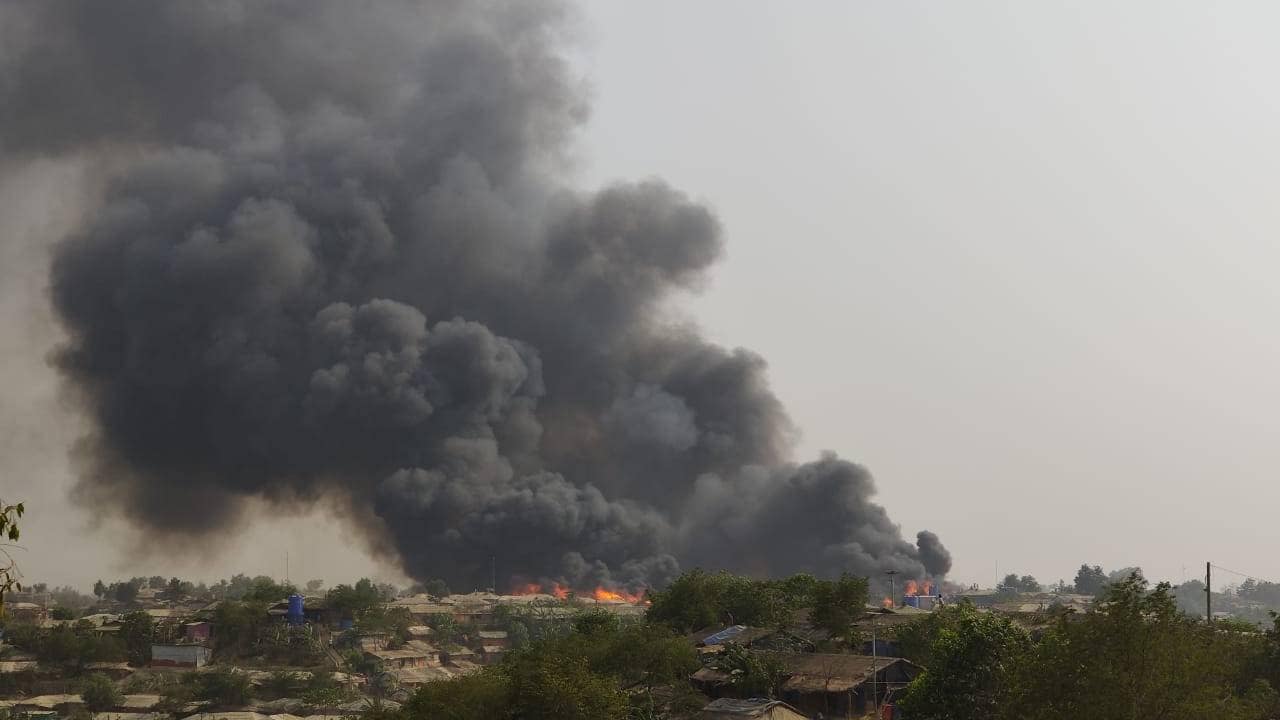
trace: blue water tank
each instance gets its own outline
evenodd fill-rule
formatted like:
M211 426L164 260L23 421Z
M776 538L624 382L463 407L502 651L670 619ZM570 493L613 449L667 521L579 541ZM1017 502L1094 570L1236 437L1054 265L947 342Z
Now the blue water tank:
M290 625L302 625L304 622L304 600L301 595L295 594L288 597L288 607L287 619Z
M919 596L904 596L904 605L909 607L918 608L920 607L920 600Z

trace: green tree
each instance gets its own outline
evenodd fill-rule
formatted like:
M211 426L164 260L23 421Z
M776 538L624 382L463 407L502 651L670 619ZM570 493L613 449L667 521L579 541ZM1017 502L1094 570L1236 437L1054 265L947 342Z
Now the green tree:
M254 697L254 688L247 674L223 668L208 672L196 674L196 698L223 706L241 706L247 704Z
M77 614L74 609L64 606L55 606L50 612L50 616L53 620L64 621L74 620L76 618Z
M219 604L214 613L212 624L212 638L215 655L220 659L248 656L254 652L267 621L266 607L265 603L255 602L226 601Z
M105 598L107 594L107 587L100 578L98 579L93 586L93 594L97 597L101 599Z
M1269 685L1243 671L1263 637L1256 633L1225 632L1181 614L1168 584L1161 583L1151 590L1140 574L1110 585L1090 612L1076 618L1061 618L1021 662L1004 717L1031 720L1052 720L1065 717L1110 720L1228 718L1232 720L1270 717L1275 708Z
M853 576L845 573L837 581L819 581L812 590L812 608L809 620L813 626L821 629L851 645L857 638L858 634L854 624L864 613L868 598L868 582L866 578Z
M1028 634L1002 615L979 612L970 605L957 607L949 625L940 629L930 651L931 665L909 685L899 704L906 716L918 720L986 720L993 718L1010 692L1010 673L1030 645Z
M138 595L140 585L133 581L112 584L114 598L121 603L133 603L136 599Z
M732 642L726 644L722 652L717 655L711 664L714 668L729 677L729 682L737 695L744 697L763 696L771 698L776 697L786 676L783 667L775 655L767 653L757 653Z
M93 673L86 677L82 683L80 692L83 701L88 709L94 712L103 712L119 706L123 701L123 696L111 679L101 673Z
M151 661L151 647L154 637L154 629L151 617L144 612L138 611L124 615L121 619L121 625L119 634L124 644L129 664L142 667Z
M353 585L340 584L330 589L326 595L328 606L341 612L344 617L357 621L366 613L382 606L385 601L378 589L370 579L363 578Z
M604 720L625 718L628 710L627 700L614 679L591 671L586 659L562 653L551 652L525 651L516 653L512 661L505 664L509 679L509 716L523 720Z
M408 720L501 720L514 717L510 712L510 678L503 666L490 666L476 673L446 681L427 683L414 693L403 708L403 715Z
M648 598L651 603L646 615L650 621L665 624L680 632L686 633L721 624L737 624L757 626L774 626L787 622L794 607L788 603L788 590L795 594L796 589L804 586L803 580L788 587L787 582L761 581L728 573L709 573L699 568L681 575L662 591L650 591Z
M287 583L278 583L273 579L267 576L259 576L254 578L250 586L241 594L240 599L246 602L273 603L283 601L290 595L297 593L297 587Z
M1095 595L1099 593L1107 583L1107 575L1099 565L1090 566L1082 564L1074 579L1074 586L1076 594Z
M16 563L0 541L0 619L4 618L4 595L12 589L21 590L20 573ZM20 530L18 522L25 512L25 507L23 503L7 504L0 498L0 540L7 538L8 542L15 543L20 539Z

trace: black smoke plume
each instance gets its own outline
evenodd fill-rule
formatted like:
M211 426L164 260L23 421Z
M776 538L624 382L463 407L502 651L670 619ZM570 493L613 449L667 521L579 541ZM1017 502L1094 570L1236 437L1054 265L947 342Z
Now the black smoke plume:
M673 292L698 288L722 249L720 228L712 212L659 181L615 185L588 194L571 189L570 142L587 109L562 50L572 15L557 2L401 1L12 0L0 7L0 157L76 156L112 169L100 209L54 251L51 298L69 337L54 360L95 427L83 443L79 500L118 514L155 537L198 538L233 523L249 499L299 506L342 497L355 524L391 551L410 576L444 578L457 587L485 584L491 555L527 579L558 580L575 586L659 583L692 564L763 574L899 571L913 576L945 575L951 558L930 532L911 545L873 497L873 480L863 468L831 456L804 465L789 462L792 430L755 353L713 346L662 308Z

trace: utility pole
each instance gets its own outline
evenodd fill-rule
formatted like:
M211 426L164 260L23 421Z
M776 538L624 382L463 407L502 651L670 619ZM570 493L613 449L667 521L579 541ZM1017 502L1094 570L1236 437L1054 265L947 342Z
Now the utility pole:
M895 576L898 572L895 570L887 570L885 574L889 576L890 582L890 595L891 607L896 607L895 586Z
M1206 592L1206 621L1208 624L1212 624L1211 598L1211 563L1206 561L1205 594Z
M871 617L872 641L872 663L871 668L873 691L872 697L874 713L877 718L879 717L878 692L878 672L877 670L878 658L876 634L876 614L873 613Z
M491 577L492 581L491 592L496 594L497 590L496 579L496 555L491 557Z

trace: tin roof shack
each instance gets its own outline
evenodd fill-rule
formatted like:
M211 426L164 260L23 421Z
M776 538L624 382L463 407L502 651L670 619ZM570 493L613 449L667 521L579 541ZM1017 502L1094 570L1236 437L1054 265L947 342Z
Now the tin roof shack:
M702 720L809 720L803 713L781 701L759 698L742 700L738 699L720 698L704 707L698 717Z
M895 657L901 654L897 640L899 631L904 627L921 621L930 616L930 612L907 607L895 609L878 609L855 621L854 626L859 636L865 638L860 647L861 654L885 657ZM874 653L871 639L874 635L875 639Z
M989 607L1000 600L1001 597L998 591L993 589L982 589L974 587L954 594L949 597L945 598L946 604L954 604L967 601L980 608Z
M414 668L421 668L440 665L441 660L439 651L428 645L414 641L400 649L392 650L367 650L363 653L365 657L380 664L384 671L399 670Z
M768 653L781 663L786 679L781 688L781 699L811 716L820 713L831 718L866 713L872 707L872 694L881 702L890 690L906 686L922 669L918 666L902 658L876 658L859 655L812 653ZM729 675L713 668L703 668L694 673L692 680L701 689L714 697L732 693Z
M0 695L11 695L28 694L33 691L38 666L38 662L32 659L8 660L0 661Z
M211 656L211 650L201 645L193 644L152 644L151 667L169 667L198 668L203 667L209 663Z
M495 647L505 649L510 647L510 640L507 632L503 630L482 630L477 633L480 643L486 647Z
M8 700L0 700L0 710L7 710L21 714L37 714L47 712L56 712L64 716L68 715L75 710L83 708L84 704L79 694L51 694Z
M211 639L212 623L207 621L197 621L195 622L189 622L182 625L183 637L187 643L203 644Z
M119 680L132 675L136 670L125 662L92 662L85 665L85 670L89 672L103 674L115 680Z
M5 602L4 608L7 619L13 622L24 623L40 624L48 620L48 612L46 606L37 603L27 602Z

